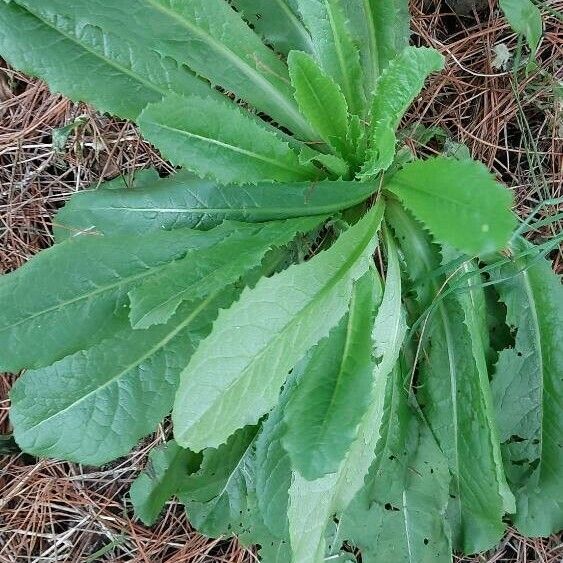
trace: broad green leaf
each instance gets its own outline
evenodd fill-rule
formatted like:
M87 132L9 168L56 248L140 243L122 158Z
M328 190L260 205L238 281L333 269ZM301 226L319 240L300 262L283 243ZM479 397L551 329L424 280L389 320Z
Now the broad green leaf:
M541 13L538 7L530 0L499 0L500 7L513 30L517 33L525 37L533 57L534 57L541 39L543 28Z
M365 80L365 89L367 100L371 99L375 86L376 80L396 54L408 46L410 33L410 18L408 6L408 0L354 0L343 4L351 24L350 29L359 49Z
M307 561L316 562L325 552L325 535L334 513L342 514L363 485L365 477L376 455L376 446L380 438L381 426L384 415L384 400L388 379L397 361L404 336L406 327L401 307L400 275L398 259L392 240L388 237L388 257L389 263L385 289L373 329L375 368L373 372L373 388L370 394L370 405L360 424L355 441L351 445L337 472L309 482L294 471L290 491L290 504L289 515L291 543L295 561L300 563Z
M362 561L371 563L451 563L451 544L449 530L445 518L449 497L449 476L447 463L425 423L419 420L407 405L407 398L401 370L396 368L388 384L381 438L378 442L375 459L363 486L340 519L339 541L346 540L361 549Z
M320 166L338 178L345 178L349 181L350 165L344 159L334 154L327 154L316 151L307 146L303 146L299 153L299 159L301 164L313 163Z
M182 448L172 440L152 450L150 454L148 463L144 470L131 484L129 492L136 516L146 525L153 525L157 520L167 501L178 492L187 476L198 470L201 462L201 455Z
M563 529L563 415L561 409L563 402L563 352L561 346L563 339L563 291L559 277L552 272L551 264L536 252L523 256L518 255L534 249L530 244L520 239L513 244L515 259L500 267L492 276L507 311L506 322L516 333L514 346L501 351L492 383L494 399L508 477L516 496L517 506L514 522L522 533L531 536L546 536Z
M186 65L199 76L207 78L211 83L221 85L226 91L234 93L302 137L311 140L312 133L308 125L299 112L293 99L286 65L271 51L224 0L121 0L117 3L106 0L40 0L16 0L38 16L55 21L65 19L75 22L78 29L86 27L101 30L105 35L112 34L135 47L150 45L151 50L166 58L176 62L178 66Z
M0 55L18 69L46 80L52 90L62 93L76 101L84 101L94 104L99 111L112 113L126 118L136 119L144 107L149 103L157 101L170 92L189 93L205 96L218 96L208 83L198 78L186 68L148 48L147 41L133 45L127 42L121 33L105 33L95 26L77 25L76 21L52 13L44 14L35 9L44 3L26 2L36 15L13 3L0 2Z
M193 301L211 294L236 281L248 272L259 266L266 253L272 248L281 247L290 242L300 233L305 234L317 227L326 217L320 216L305 218L259 224L227 224L228 236L212 247L188 252L182 259L173 262L160 272L129 292L131 305L129 315L133 328L140 329L167 322L183 301Z
M376 81L371 110L371 121L368 157L359 177L365 178L373 176L386 169L392 164L394 158L396 139L395 132L404 114L423 88L425 80L432 72L436 72L442 69L444 64L444 58L434 49L422 47L407 47L394 58Z
M355 285L351 299L349 312L315 348L309 359L303 379L287 405L284 417L286 428L283 444L291 459L292 465L302 476L309 480L317 479L327 474L336 472L357 435L359 425L369 405L373 383L372 339L371 335L376 304L374 274L367 272Z
M149 105L142 113L138 121L142 132L149 140L159 147L174 164L185 166L200 176L214 177L221 183L255 183L261 180L294 181L314 179L320 177L320 171L312 166L301 166L297 155L284 140L262 125L256 120L229 102L218 101L196 97L183 97L174 95L165 97L161 102Z
M311 34L313 46L313 52L322 69L339 85L346 99L350 113L362 116L365 112L365 99L363 89L363 78L358 49L354 45L341 0L297 0L298 7L304 22Z
M189 172L181 171L171 176L128 189L119 179L122 189L106 189L116 187L116 181L102 185L99 189L76 193L56 216L54 230L56 241L80 234L102 233L107 234L141 234L184 227L208 229L217 225L226 219L256 223L295 217L331 214L354 206L368 198L377 187L369 183L337 181L282 183L261 182L256 185L233 185L221 186L210 180L201 180Z
M313 48L310 35L299 17L296 7L296 0L232 0L232 4L241 12L244 18L263 39L277 51L287 55L289 51L294 49L306 52L312 52Z
M413 280L416 285L421 278L428 284L418 298L418 309L423 314L432 304L436 307L428 320L422 324L424 331L419 357L418 389L417 396L429 426L448 462L452 476L450 508L448 512L454 547L466 553L473 553L490 548L500 539L505 528L502 519L504 513L493 444L494 437L489 426L489 416L477 362L481 366L484 358L475 359L474 353L483 347L472 341L472 335L465 323L464 312L455 294L440 296L444 277L435 275L435 270L441 264L437 247L432 244L421 226L391 204L390 218L394 227L398 224L401 248L406 258L406 271L417 271L420 277ZM411 222L408 228L395 219L402 213L404 223ZM430 298L430 302L424 301L420 297Z
M302 113L324 141L342 156L348 155L352 149L348 144L348 112L346 100L339 87L330 76L324 73L311 56L305 53L293 50L288 56L288 64L292 84L295 89L295 97Z
M247 501L248 492L253 488L253 483L254 463L253 447L257 431L256 427L249 426L236 433L224 444L217 449L209 448L204 451L200 469L185 478L178 493L179 498L185 505L190 522L202 533L212 536L232 533L243 528L243 514L248 510Z
M99 465L125 454L143 437L154 431L158 423L170 412L180 373L201 340L210 332L218 307L229 305L237 294L228 289L221 297L214 295L199 303L180 309L177 314L167 325L157 326L143 332L142 337L128 327L90 348L68 356L48 367L27 371L17 381L12 390L11 420L16 440L23 450L36 455L69 460L92 465Z
M379 202L365 217L343 234L329 250L322 252L304 264L295 265L272 277L260 280L254 288L245 290L237 303L229 309L221 312L210 337L204 341L183 374L173 413L176 441L196 451L220 445L238 428L255 423L274 406L289 371L309 349L326 336L345 314L354 281L363 275L369 266L384 206Z
M473 262L467 260L458 268L459 275L463 276L457 297L463 310L466 325L469 333L473 354L478 375L481 395L481 403L486 419L490 437L499 491L503 500L503 512L513 514L516 510L514 497L508 486L503 466L496 420L491 389L489 382L489 373L487 363L487 358L489 351L489 343L485 294L482 286L483 280ZM458 287L458 282L454 281L453 283Z
M0 278L0 370L16 371L24 367L37 367L47 365L75 351L87 348L121 327L127 311L127 291L162 268L169 262L182 256L191 248L210 246L216 242L221 233L184 230L132 236L114 237L89 236L66 241L40 253L17 271Z
M517 222L510 209L512 202L511 192L498 183L483 164L477 162L439 157L426 160L418 160L408 163L387 181L385 188L395 194L403 203L425 226L439 242L448 243L457 249L472 255L483 254L504 248Z

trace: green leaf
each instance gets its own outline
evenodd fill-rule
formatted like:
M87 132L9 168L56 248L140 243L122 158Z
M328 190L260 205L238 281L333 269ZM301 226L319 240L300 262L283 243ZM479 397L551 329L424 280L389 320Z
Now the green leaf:
M533 58L534 57L540 42L542 36L543 28L541 13L538 7L530 0L499 0L500 7L513 30L517 33L523 35L526 39Z
M325 74L310 55L297 51L292 51L289 55L288 60L289 70L292 84L295 89L295 97L302 113L324 141L343 157L352 151L348 144L348 112L346 100L339 87L329 75Z
M183 301L193 301L211 294L236 281L248 272L260 265L265 254L272 248L281 247L290 242L300 233L306 234L320 224L326 217L318 217L296 219L252 225L225 223L217 229L227 228L228 236L212 247L188 252L182 259L172 262L164 269L141 285L134 288L129 293L131 303L130 318L133 328L140 329L167 322Z
M563 291L559 277L554 274L549 263L523 239L517 239L512 247L516 257L493 272L493 279L507 310L506 322L516 333L514 346L501 351L492 384L494 399L508 477L512 483L517 502L517 510L513 521L522 533L531 536L547 536L563 528L563 494L561 484L563 480L563 416L561 412L563 401L563 352L561 346L563 339Z
M516 509L514 497L508 486L503 466L498 433L487 364L487 356L489 352L489 343L485 294L483 288L483 279L473 262L467 260L459 266L458 274L464 278L461 284L455 281L451 282L460 290L457 296L465 317L464 321L469 333L473 355L478 376L481 395L481 403L488 426L497 480L500 494L503 500L503 510L507 513L514 513ZM454 253L453 257L460 257Z
M345 313L353 283L368 269L384 207L379 204L359 222L344 233L330 249L319 254L306 263L292 266L280 274L260 280L255 288L245 290L240 299L234 306L220 314L211 336L204 341L183 374L173 413L176 441L196 451L220 445L237 429L245 425L256 423L261 416L273 407L289 371L308 350L323 338Z
M370 405L361 422L357 433L357 437L348 450L344 459L336 472L312 481L307 481L298 473L294 471L290 494L290 505L289 514L291 543L295 561L317 561L325 551L325 533L334 513L341 514L348 506L356 494L363 486L365 477L375 457L384 413L384 401L388 378L396 363L403 340L406 327L401 307L400 275L398 257L392 240L388 237L388 249L389 264L384 295L374 324L373 335L376 364L373 374L373 386L370 396Z
M256 120L229 102L218 101L196 97L183 97L175 95L164 98L161 102L149 105L142 113L138 121L142 132L149 140L159 147L174 164L185 166L200 176L212 176L222 183L254 183L261 180L290 181L316 179L321 173L312 166L301 166L297 155L284 140L263 126Z
M149 103L158 101L169 92L190 93L205 96L218 96L205 81L199 79L186 68L148 48L146 41L135 44L128 43L121 33L105 33L95 26L78 25L76 19L71 19L38 9L48 2L31 2L25 2L27 10L13 3L0 2L0 55L11 64L24 72L44 79L54 91L60 92L76 101L84 101L94 104L99 111L112 113L126 118L136 119L144 107Z
M232 0L232 4L241 12L245 20L252 26L255 31L260 34L266 43L271 45L277 51L286 55L294 49L306 52L312 52L313 48L310 35L298 16L295 0Z
M42 369L28 371L16 381L11 394L11 417L15 438L24 451L40 456L69 460L92 465L100 465L127 453L143 437L154 431L158 423L170 412L180 373L201 340L210 332L218 307L230 305L236 294L231 289L218 298L216 294L199 303L182 308L167 325L153 327L143 332L142 337L128 327L89 349L78 352Z
M111 234L141 234L184 227L207 229L219 225L224 219L257 223L295 217L331 214L354 206L368 198L376 188L373 184L356 182L334 181L291 183L279 183L263 182L256 185L233 185L221 186L209 180L201 180L187 172L181 171L165 179L157 179L142 186L128 188L119 180L122 189L108 189L111 183L103 184L99 189L76 193L55 218L54 232L57 241L80 234L96 233Z
M237 432L223 445L216 449L204 450L202 463L199 471L187 477L178 493L179 498L186 506L187 514L191 524L204 534L213 536L228 535L235 535L240 543L244 545L259 544L261 560L271 563L285 563L289 560L288 541L277 534L272 534L265 525L258 505L255 484L255 450L257 427L246 427Z
M198 470L201 462L201 455L182 448L172 440L152 450L150 454L148 463L144 470L131 484L129 492L136 516L147 526L153 525L157 520L167 501L178 492L187 476Z
M359 425L369 405L373 383L372 339L371 334L376 304L374 274L366 273L355 285L351 299L349 312L315 348L309 359L303 380L287 405L284 418L287 429L283 441L284 448L289 454L293 466L305 479L312 480L337 471L357 434Z
M253 451L257 428L249 426L234 434L228 441L217 449L210 448L204 451L200 470L185 478L177 495L185 505L189 519L198 530L206 535L215 536L232 533L243 527L244 513L248 510L247 499L248 491L253 489L254 458Z
M497 479L498 469L495 463L494 436L489 425L490 415L484 395L483 376L478 370L486 359L474 357L475 352L484 353L482 343L472 341L472 334L467 326L464 311L455 294L441 296L444 277L434 275L441 262L437 247L432 244L420 225L392 205L390 217L393 224L397 224L396 216L403 213L403 223L411 222L409 227L399 224L401 247L406 257L405 271L418 271L422 277L427 279L428 287L418 298L418 307L421 312L432 312L431 317L423 323L424 333L418 356L420 365L417 382L417 396L429 426L448 462L452 476L451 499L448 516L452 532L454 547L466 553L473 553L487 549L496 544L504 532L503 515L503 500L500 493L502 485ZM421 301L420 296L429 298L431 302ZM427 308L434 306L433 312Z
M151 50L180 66L185 65L199 75L237 95L305 139L313 140L310 128L299 112L293 99L286 65L271 51L224 0L191 0L185 3L174 0L122 0L117 4L108 0L77 0L70 2L63 0L16 0L41 17L53 19L70 19L80 29L85 26L103 31L105 35L111 34L130 44L135 48L150 46ZM193 92L188 89L183 93L188 94Z
M371 111L370 141L367 160L360 174L361 178L373 176L389 167L393 162L396 141L395 132L404 114L423 88L425 81L429 75L442 69L444 64L444 58L434 49L422 47L407 47L392 60L376 82Z
M292 370L283 388L277 405L268 415L256 440L256 491L260 510L265 524L271 533L281 538L287 538L289 533L287 511L289 499L289 490L292 475L290 458L282 444L282 440L285 433L284 414L287 403L294 393L296 388L301 381L307 368L310 356L314 351L314 347L305 356Z
M391 176L384 187L395 194L416 217L421 220L438 241L447 243L462 251L472 255L484 254L504 248L515 226L515 218L510 210L512 199L510 191L500 185L482 164L478 162L437 157L423 161L419 160L406 164L401 170Z
M340 519L339 541L346 540L361 549L362 561L369 563L386 563L390 561L401 563L451 563L451 540L445 516L449 498L449 476L447 463L439 449L427 425L417 418L408 406L401 370L396 368L387 389L381 439L378 443L375 459L364 485Z
M210 246L217 241L217 234L185 230L127 237L82 237L64 242L40 253L17 271L0 278L0 370L17 371L24 367L37 367L47 365L75 351L87 348L122 327L127 311L127 293L131 288L162 268L169 262L184 255L191 248Z
M298 7L304 22L311 34L314 54L321 67L340 87L346 99L350 113L362 116L365 111L365 99L363 89L363 78L358 49L354 44L347 23L341 0L297 0Z
M351 2L344 2L343 6L350 21L350 29L353 34L354 40L359 49L365 80L365 89L367 100L371 99L377 78L397 53L402 51L409 45L410 29L410 16L408 6L408 0L359 0Z

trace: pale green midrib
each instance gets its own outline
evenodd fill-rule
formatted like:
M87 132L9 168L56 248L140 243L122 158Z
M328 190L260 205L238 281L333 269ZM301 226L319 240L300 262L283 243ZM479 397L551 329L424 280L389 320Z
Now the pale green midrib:
M329 116L325 116L324 123L329 126L332 131L332 135L338 142L342 146L338 147L334 146L334 139L330 139L331 135L327 135L327 138L324 138L325 141L340 153L344 147L345 142L341 138L340 133L335 126L335 121ZM317 89L315 87L310 81L306 70L302 69L302 77L307 84L308 89L313 98L316 100L318 107L324 110L325 109L325 105L319 97L317 93ZM303 106L298 102L299 107L303 110Z
M407 494L406 489L403 489L402 495L403 513L403 520L405 531L405 539L406 539L409 562L416 563L420 563L414 560L413 557L411 543L411 536L410 531L411 527L409 524L408 515L408 511Z
M77 400L25 430L24 434L28 433L37 428L81 404L91 396L96 394L120 379L126 374L169 343L175 336L203 312L214 298L216 298L219 292L216 292L203 301L188 317L173 329L170 333L151 348L135 361L129 364L115 375L98 387L82 396Z
M472 343L472 349L474 353L481 397L484 407L484 412L489 428L488 434L492 452L499 493L502 499L503 505L507 504L505 498L511 493L507 483L503 467L502 457L493 404L488 377L488 371L485 358L484 344L479 332L479 323L474 312L479 309L474 295L475 291L480 291L480 288L475 289L470 282L470 277L467 275L465 283L469 307L464 307L465 317ZM471 263L467 261L462 264L462 270L466 275L476 272ZM508 512L508 506L505 506L506 512Z
M73 304L119 287L121 285L132 282L150 275L167 266L169 262L165 262L156 266L148 268L147 270L133 276L123 277L116 282L105 286L99 287L93 291L78 296L72 299L64 301L26 317L17 322L0 328L0 333L14 328L29 321L49 313L66 307ZM172 258L171 261L175 259L176 258Z
M195 134L185 130L178 129L160 122L150 121L145 123L154 127L158 127L166 130L172 133L176 133L183 136L196 139L204 143L215 145L227 151L231 151L268 164L274 167L294 173L298 173L302 178L311 179L310 171L303 167L299 166L294 167L286 165L280 161L243 148L238 146L225 143L216 139ZM289 147L287 147L288 155L291 154L298 158Z
M183 214L216 214L251 215L256 216L263 215L268 217L272 217L276 214L287 214L294 213L298 216L306 215L322 215L350 207L365 200L369 197L370 193L364 193L352 199L337 203L307 207L308 204L304 201L299 203L304 207L299 206L284 208L252 207L210 208L159 208L111 207L91 207L85 208L85 211L123 211L143 213L144 212L149 212Z
M281 91L255 69L230 49L221 43L216 41L214 37L192 23L178 13L159 4L157 0L146 0L146 2L176 21L200 38L213 49L223 55L237 67L243 74L247 76L263 90L267 93L269 98L275 100L277 105L287 114L298 128L298 132L307 134L310 129L306 121L294 105L293 101L284 96Z
M361 257L366 247L372 239L376 237L374 230L370 229L365 237L356 247L357 251L352 254L352 259L348 259L329 280L302 309L292 316L286 325L276 334L274 338L268 341L263 348L254 355L249 363L238 373L238 377L232 380L228 386L224 389L223 393L216 398L212 402L194 423L190 424L182 433L182 437L189 433L190 428L200 423L206 413L214 410L216 404L221 402L223 397L227 395L233 387L237 385L253 367L268 351L273 342L278 341L292 326L296 319L300 317L319 300L319 296L323 296L331 291L337 284L341 282L344 276ZM375 227L381 220L380 216L376 215L377 221L372 221Z
M285 12L288 19L293 26L297 31L304 41L309 49L311 53L314 49L314 47L310 36L305 27L299 19L293 12L284 0L275 0L278 4L283 12Z
M374 23L373 14L370 3L370 0L363 0L364 9L368 30L370 59L374 67L370 71L370 75L365 76L368 80L369 87L366 94L371 96L372 95L376 77L379 75L379 61L377 45L376 32Z
M230 473L225 484L221 490L215 495L206 501L203 502L210 502L216 499L219 499L222 495L226 493L229 486L234 476L241 466L245 460L247 454L253 447L256 441L256 438L253 438L248 445L233 469Z
M359 112L359 108L355 107L355 98L353 94L353 90L347 70L348 66L346 59L342 50L342 46L340 42L341 38L337 32L331 5L329 0L324 0L327 13L334 40L334 46L336 51L339 64L341 77L343 81L342 87L345 91L345 96L348 101L351 113L355 114ZM350 64L354 64L351 61Z
M543 422L545 408L543 403L544 387L544 368L543 349L540 335L541 333L539 318L537 311L536 301L533 289L530 282L529 272L524 268L522 272L525 290L527 296L531 306L531 318L534 329L534 335L538 352L539 375L541 379L541 385L539 385L541 412L540 422L541 426L541 438L538 445L539 454L538 457L539 460L538 471L541 474L542 463L543 459L544 428L545 426Z
M148 88L153 90L163 96L169 94L169 90L165 88L161 88L157 85L148 81L128 68L121 65L112 59L108 58L101 53L95 50L83 43L76 37L64 31L48 20L43 16L27 7L25 7L17 5L41 22L73 43L88 52L95 57L103 61L110 66L116 69L122 73L134 79ZM106 32L98 28L105 37Z

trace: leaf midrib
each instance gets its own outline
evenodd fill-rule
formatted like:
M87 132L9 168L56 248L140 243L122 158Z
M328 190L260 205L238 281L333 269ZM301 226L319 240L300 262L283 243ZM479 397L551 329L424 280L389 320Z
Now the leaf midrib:
M280 7L282 11L286 13L288 19L307 45L310 51L313 52L313 46L311 38L305 27L299 19L293 12L284 0L274 0Z

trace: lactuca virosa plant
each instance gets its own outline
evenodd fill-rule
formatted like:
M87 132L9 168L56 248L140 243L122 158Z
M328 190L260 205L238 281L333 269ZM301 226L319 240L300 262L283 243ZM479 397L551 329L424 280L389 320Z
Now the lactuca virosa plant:
M444 58L433 49L410 47L407 2L401 0L4 0L0 2L0 55L17 68L45 79L53 89L111 114L131 119L180 171L164 179L151 169L75 195L54 219L55 245L0 281L0 370L26 370L12 389L11 419L17 444L29 454L100 465L127 453L171 412L175 438L152 452L149 467L134 483L130 493L138 516L150 525L172 495L185 504L190 522L205 535L237 535L244 544L257 544L263 562L353 561L356 547L364 562L451 562L452 551L477 552L497 544L510 521L527 536L546 535L563 527L562 446L563 301L561 285L544 256L547 249L526 242L511 210L511 196L479 162L442 156L419 160L403 145L399 122L430 74L443 68Z

